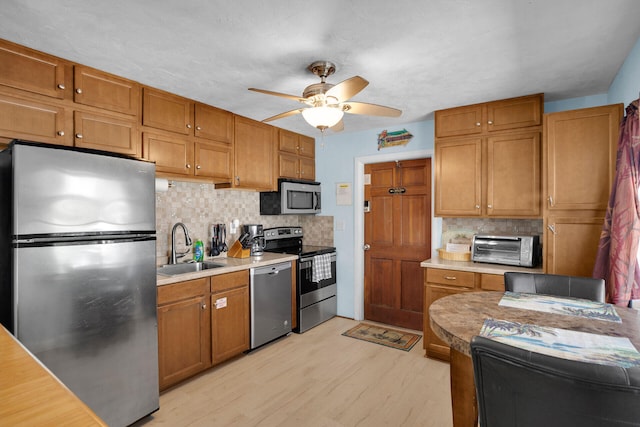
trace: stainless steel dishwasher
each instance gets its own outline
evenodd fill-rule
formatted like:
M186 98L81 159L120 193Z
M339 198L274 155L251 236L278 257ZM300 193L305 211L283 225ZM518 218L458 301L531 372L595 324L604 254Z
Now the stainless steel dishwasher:
M292 263L288 262L250 269L251 318L251 350L256 348L291 332L291 314L292 308L291 304L292 294Z

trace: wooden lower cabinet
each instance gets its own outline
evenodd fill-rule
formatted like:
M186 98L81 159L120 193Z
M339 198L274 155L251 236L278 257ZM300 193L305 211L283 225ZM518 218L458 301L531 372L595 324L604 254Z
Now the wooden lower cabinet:
M450 347L436 335L430 327L428 311L431 304L441 298L451 295L466 292L483 291L504 291L504 279L502 274L490 274L456 270L435 268L426 268L424 274L424 301L425 301L423 334L424 336L424 346L427 357L448 361L450 357Z
M158 311L159 386L161 391L204 370L211 366L211 322L209 300L210 293L209 284L209 277L158 287L157 295Z
M249 272L246 270L212 277L211 282L212 357L213 365L217 364L236 356L249 349L250 343L250 326L249 315L250 311L249 290Z

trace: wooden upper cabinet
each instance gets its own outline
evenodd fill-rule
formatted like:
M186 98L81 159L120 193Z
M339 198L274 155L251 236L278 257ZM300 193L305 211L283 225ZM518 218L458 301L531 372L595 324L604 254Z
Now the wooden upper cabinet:
M518 134L511 134L489 137L487 141L487 183L486 212L487 216L508 217L537 217L541 215L541 153L540 131Z
M233 175L232 167L233 163L233 149L229 144L213 142L197 141L194 144L194 165L195 163L194 176L199 177L212 178L214 182L221 182L230 183Z
M555 113L545 114L545 144L547 208L552 211L584 209L591 210L606 210L615 172L616 155L619 126L623 112L622 104L604 106Z
M436 111L435 116L435 134L436 138L467 135L472 135L523 128L541 125L543 112L543 94L538 94L515 98Z
M233 143L233 114L227 111L223 110L203 104L195 103L195 136L212 140L229 144Z
M193 175L193 141L188 139L175 136L169 136L162 134L156 134L145 132L143 134L143 158L156 163L156 172L182 176Z
M74 101L77 103L96 107L112 111L133 115L137 115L140 95L140 91L138 83L97 70L88 67L75 65L74 70Z
M435 111L435 133L436 137L442 137L466 135L478 134L482 133L483 111L483 105L474 105L470 106L460 107L444 110Z
M142 151L141 143L135 118L125 119L111 115L100 113L101 114L79 111L74 111L74 136L75 146L100 150L118 153L135 157L141 157Z
M278 131L270 125L240 116L234 116L234 170L233 187L269 191L273 190L275 181L273 176L274 156L274 145Z
M72 145L73 141L71 137L71 127L66 125L66 111L63 107L24 99L0 95L0 136L12 139L16 138L60 145Z
M315 158L315 139L304 135L299 135L299 147L298 154L301 156L311 158Z
M482 158L482 138L472 138L452 141L437 141L435 145L435 216L480 216L482 212L481 208Z
M65 62L59 59L0 39L0 84L22 90L63 100L65 91Z
M315 140L310 137L292 132L283 129L279 129L278 136L278 163L277 167L278 177L311 180L315 180Z
M192 109L193 103L188 99L177 96L169 93L145 87L143 89L143 112L142 123L143 125L178 133L185 135L190 135L192 127Z

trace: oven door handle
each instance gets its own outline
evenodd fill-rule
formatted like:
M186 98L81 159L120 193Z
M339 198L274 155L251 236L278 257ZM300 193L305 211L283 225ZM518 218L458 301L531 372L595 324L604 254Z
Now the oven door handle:
M312 262L314 257L312 256L307 256L309 257L304 257L300 259L300 263ZM334 253L330 253L331 257L331 262L335 262L336 260L336 254Z

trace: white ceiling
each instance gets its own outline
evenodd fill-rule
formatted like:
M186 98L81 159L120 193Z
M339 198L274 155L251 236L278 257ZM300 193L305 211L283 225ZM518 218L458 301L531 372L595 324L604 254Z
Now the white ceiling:
M337 65L337 72L327 80L334 84L358 74L371 83L351 100L392 106L404 111L400 118L378 118L345 114L345 132L391 127L432 117L433 110L541 92L548 101L606 93L622 63L640 36L640 0L265 0L3 0L0 9L0 37L15 42L259 120L302 106L294 101L248 91L249 86L297 95L318 79L305 68L315 60L331 60ZM277 126L317 137L319 132L305 123L300 114L273 122Z

